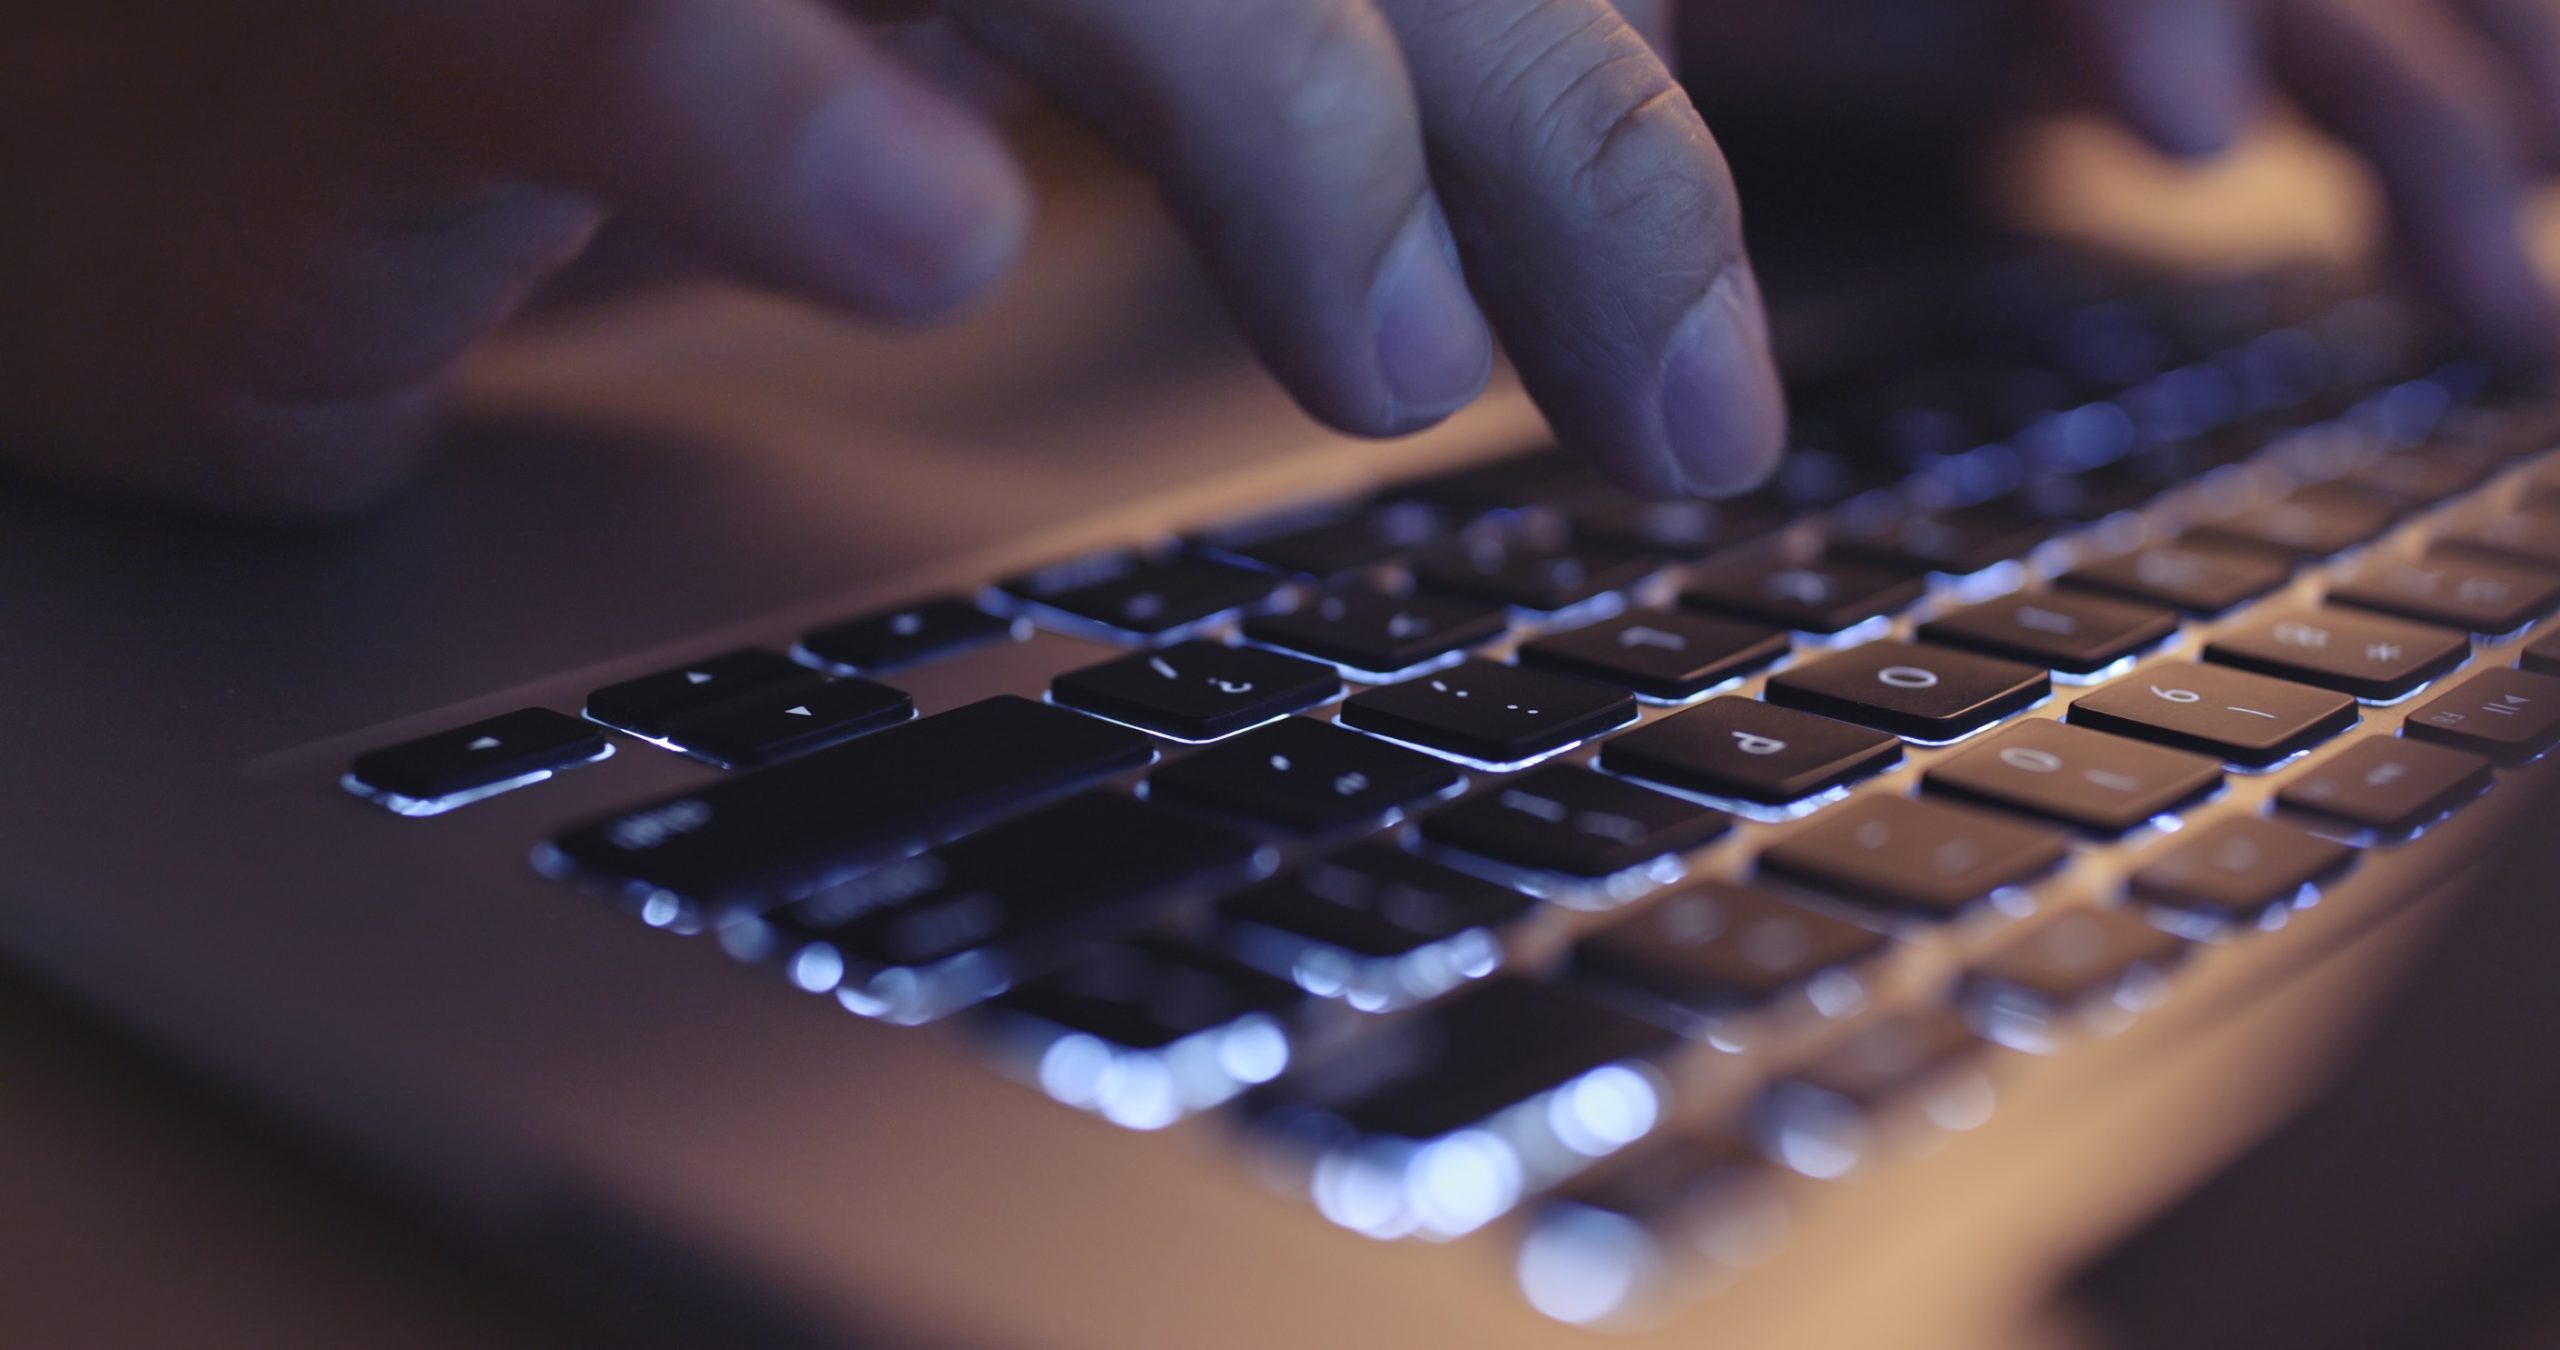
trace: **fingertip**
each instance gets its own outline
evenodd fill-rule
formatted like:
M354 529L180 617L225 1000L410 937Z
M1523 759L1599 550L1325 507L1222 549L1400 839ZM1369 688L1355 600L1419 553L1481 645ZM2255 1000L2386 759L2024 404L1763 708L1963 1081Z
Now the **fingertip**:
M1736 263L1675 326L1664 363L1661 384L1661 423L1670 477L1696 497L1730 496L1756 488L1774 472L1783 449L1787 423L1783 386L1770 349L1769 332L1757 284L1746 265Z
M1030 185L1008 148L991 128L937 93L894 79L849 80L811 118L802 148L803 173L822 251L816 265L834 298L886 317L923 318L947 312L981 295L1011 268L1028 236L1033 207Z
M1402 228L1381 266L1372 307L1379 372L1391 401L1382 431L1402 435L1441 421L1479 396L1490 378L1494 359L1493 335L1468 287L1450 230L1436 202L1425 199Z

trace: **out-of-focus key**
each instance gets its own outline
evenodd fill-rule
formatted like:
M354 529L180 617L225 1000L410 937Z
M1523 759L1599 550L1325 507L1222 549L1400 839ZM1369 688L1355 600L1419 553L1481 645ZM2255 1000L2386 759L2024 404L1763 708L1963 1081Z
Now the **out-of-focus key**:
M2548 676L2560 676L2560 629L2536 639L2519 653L2519 666L2528 672Z
M1152 775L1148 791L1158 799L1224 811L1300 833L1316 833L1376 820L1387 812L1454 792L1466 781L1448 762L1312 719L1290 718L1169 764Z
M1127 639L1156 640L1263 602L1278 586L1275 577L1192 557L1147 558L1126 554L1109 554L1054 566L1000 582L1003 591L1051 612L1100 627Z
M1765 1153L1775 1161L1809 1177L1826 1180L1845 1176L1897 1136L1923 1125L1948 1130L1972 1129L1990 1118L1995 1092L1981 1064L1984 1045L1955 1010L1898 1015L1868 1026L1800 1070L1770 1087L1752 1110L1752 1129Z
M2029 719L2003 729L1931 767L1923 781L1929 790L2036 815L2097 834L2120 835L2211 792L2223 782L2222 763L2208 757L2141 743L2044 719Z
M2288 808L2322 816L2390 836L2418 829L2489 789L2495 779L2492 762L2479 756L2401 737L2358 741L2285 785L2278 800Z
M2481 672L2408 714L2403 734L2481 755L2507 765L2527 763L2560 743L2560 679L2514 670L2493 669Z
M1416 552L1410 563L1419 590L1506 605L1541 615L1565 610L1633 585L1660 570L1661 560L1656 555L1604 541L1542 542L1508 533L1482 531Z
M1637 611L1601 623L1524 644L1517 655L1521 664L1610 684L1657 700L1683 700L1776 661L1790 650L1785 632L1749 622L1678 611Z
M1450 657L1464 649L1502 636L1509 625L1508 612L1496 605L1424 595L1397 596L1362 586L1323 594L1295 611L1255 616L1246 622L1243 633L1251 640L1332 662L1355 672L1384 677Z
M1520 867L1590 878L1610 876L1663 856L1702 847L1731 829L1730 817L1687 801L1576 766L1554 766L1490 786L1472 798L1430 813L1421 823L1425 839Z
M1882 934L1743 885L1712 880L1684 890L1583 941L1575 950L1571 966L1578 977L1630 990L1690 1016L1713 1017L1765 1005L1796 989L1810 989L1815 1006L1828 1015L1844 1016L1863 1008L1867 991L1852 968L1883 952L1890 943Z
M2387 530L2397 519L2401 508L2395 499L2341 484L2325 484L2304 488L2279 501L2255 506L2231 517L2197 528L2195 538L2275 549L2302 558L2324 558L2369 541Z
M2423 560L2378 559L2359 568L2330 588L2329 598L2335 602L2486 636L2509 634L2560 606L2560 576L2467 554L2436 551Z
M1788 836L1762 855L1760 866L1765 871L1861 900L1936 918L1949 917L2005 887L2026 883L2058 867L2070 854L2066 835L1974 810L1892 796L1867 796L1854 799Z
M1709 568L1680 599L1684 605L1814 634L1836 634L1907 607L1925 595L1926 581L1915 574L1844 560L1829 560L1816 563L1794 564L1782 562Z
M1501 930L1530 912L1537 902L1522 892L1391 846L1372 842L1358 845L1233 896L1217 907L1232 949L1263 969L1287 975L1313 994L1343 1000L1364 1011L1386 1011L1430 999L1495 970L1502 953Z
M1785 806L1889 769L1902 761L1902 745L1896 737L1811 714L1739 697L1718 698L1612 739L1601 750L1602 768L1686 791L1770 806Z
M959 597L941 597L862 617L814 631L801 640L802 650L838 671L868 673L901 668L952 655L1008 638L1014 625Z
M2345 871L2354 863L2354 849L2287 822L2251 816L2225 819L2179 839L2149 858L2130 878L2133 897L2154 906L2198 917L2213 926L2259 926L2300 899L2309 886Z
M2058 585L2113 594L2198 615L2212 616L2277 589L2291 577L2292 565L2284 556L2265 550L2183 541L2175 544L2151 546L2126 555L2086 565L2059 578Z
M2463 635L2443 629L2348 610L2324 608L2313 610L2295 609L2253 617L2245 624L2215 636L2204 649L2205 660L2378 701L2400 698L2461 665L2470 655L2470 643Z
M2188 943L2126 909L2080 909L2049 916L2003 945L1965 976L1959 996L1977 1030L1990 1039L2030 1053L2048 1053L2071 1030L2111 1031L2163 1000L2169 972L2185 957Z
M780 690L815 688L823 677L777 653L754 649L742 649L662 672L600 688L587 696L586 713L594 720L648 737L665 738L677 722L700 714L730 699Z
M791 687L732 700L671 725L667 738L690 751L734 768L775 763L907 721L914 716L914 705L906 692L856 676L803 689Z
M1930 621L1917 630L1922 641L1973 650L2071 675L2091 675L2164 641L2178 631L2179 615L2167 609L2094 594L2057 592L2049 594L2013 594Z

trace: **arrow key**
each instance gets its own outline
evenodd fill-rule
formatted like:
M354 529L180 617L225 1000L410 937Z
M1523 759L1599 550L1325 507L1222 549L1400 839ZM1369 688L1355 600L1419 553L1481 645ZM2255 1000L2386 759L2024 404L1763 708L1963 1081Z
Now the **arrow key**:
M909 720L916 712L907 693L866 679L849 678L808 688L785 687L731 701L674 724L667 737L691 753L733 768L773 763Z
M675 723L698 715L727 700L772 690L812 688L821 682L819 674L775 652L743 648L688 665L604 687L587 696L586 714L596 721L648 737L665 738Z
M345 783L350 790L409 815L429 815L462 803L451 799L549 771L602 758L608 751L607 739L593 724L545 709L528 708L361 756L354 763Z

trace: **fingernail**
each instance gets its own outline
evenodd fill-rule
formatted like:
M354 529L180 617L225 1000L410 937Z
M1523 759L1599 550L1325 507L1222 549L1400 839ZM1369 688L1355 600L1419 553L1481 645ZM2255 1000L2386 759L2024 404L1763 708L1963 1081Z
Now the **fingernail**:
M1449 414L1476 397L1489 377L1493 353L1492 336L1467 286L1447 224L1435 201L1424 201L1389 250L1374 293L1373 318L1379 368L1394 406L1390 416L1395 430L1407 430Z
M850 87L820 110L803 145L811 196L827 228L844 241L840 252L851 283L867 302L902 311L928 311L950 305L992 280L1018 250L1029 220L1027 189L993 134L919 92L873 82Z
M1785 439L1786 417L1783 389L1769 350L1768 330L1755 280L1745 265L1729 269L1675 328L1662 377L1663 430L1675 473L1697 496L1729 496L1758 486L1775 468Z

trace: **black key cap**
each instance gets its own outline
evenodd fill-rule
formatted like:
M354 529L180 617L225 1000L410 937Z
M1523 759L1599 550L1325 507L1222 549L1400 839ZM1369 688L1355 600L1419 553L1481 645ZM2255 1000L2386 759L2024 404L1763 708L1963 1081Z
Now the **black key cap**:
M2560 575L2519 567L2470 554L2437 552L2420 561L2378 560L2364 565L2329 589L2331 601L2488 636L2511 633L2560 606Z
M1047 976L1010 991L992 1005L993 1022L1011 1033L1039 1086L1064 1103L1091 1110L1127 1128L1149 1130L1171 1125L1184 1114L1217 1105L1245 1087L1271 1080L1286 1066L1289 1040L1280 1019L1305 998L1292 984L1220 955L1161 940L1102 947ZM1063 1049L1058 1044L1067 1037L1087 1038Z
M2271 549L2300 558L2323 558L2368 542L2390 528L2401 512L2396 500L2336 483L2303 488L2279 501L2257 505L2228 518L2198 527L2191 538Z
M2404 834L2429 823L2489 789L2495 779L2492 762L2480 756L2404 738L2373 738L2355 743L2287 784L2279 794L2279 802L2286 807L2339 820L2386 835Z
M1390 677L1504 635L1510 619L1500 606L1429 596L1392 596L1367 588L1353 588L1322 595L1294 612L1254 616L1242 630L1249 639L1335 663L1353 672Z
M2408 715L2403 734L2483 755L2506 765L2524 764L2560 744L2560 679L2514 670L2490 669L2472 677Z
M2443 537L2435 552L2457 557L2470 555L2544 571L2560 571L2560 519L2550 515L2516 514L2495 517L2453 530Z
M2219 666L2179 662L2158 666L2085 696L2071 708L2067 718L2073 724L2215 756L2246 767L2270 766L2354 726L2358 719L2356 702L2346 696Z
M1770 1088L1752 1108L1750 1122L1754 1135L1769 1158L1815 1179L1837 1178L1855 1169L1876 1146L1880 1123L1907 1110L1931 1122L1967 1124L1979 1121L1992 1104L1991 1088L1978 1066L1984 1046L1959 1013L1951 1010L1930 1013L1904 1013L1870 1024Z
M1365 1011L1383 1011L1426 1000L1492 971L1501 956L1500 930L1530 912L1538 902L1521 892L1385 844L1364 843L1233 896L1217 907L1232 948L1265 969L1288 973L1312 993L1340 998Z
M2168 975L2188 952L2188 943L2124 909L2080 909L2048 917L2008 941L1964 977L1958 998L1982 1035L2017 1049L2040 1053L2054 1049L2057 1037L2073 1023L2084 1022L2097 1030L2113 1029L2133 1014L2155 1007L2164 995Z
M1240 833L1114 793L1089 791L923 854L837 883L766 919L795 982L813 992L834 992L850 1011L907 1024L932 1020L1001 992L1020 972L1068 942L1139 926L1166 904L1252 879L1263 868L1260 848ZM815 947L840 963L840 985L818 977L830 962L809 955Z
M991 614L963 598L942 597L858 618L812 632L802 639L801 650L840 671L870 673L911 666L1003 640L1013 633L1013 622Z
M1624 692L1581 681L1473 658L1444 672L1358 694L1344 703L1339 720L1345 725L1487 764L1513 764L1539 757L1630 722L1637 716L1634 700Z
M1465 778L1446 761L1308 718L1291 718L1171 763L1153 774L1148 788L1152 797L1229 812L1297 832L1313 833L1370 822L1390 811L1457 791Z
M1655 555L1604 542L1546 543L1486 530L1418 552L1411 564L1416 586L1423 591L1501 604L1538 614L1561 611L1633 585L1660 570L1661 562Z
M2279 588L2291 577L2292 564L2282 555L2269 551L2184 542L2152 546L2133 553L2083 566L2059 578L2059 585L2127 597L2199 615L2214 615Z
M553 863L640 891L663 891L705 907L736 901L770 906L800 886L867 867L972 823L1149 763L1154 744L1143 734L1008 695L882 731L754 774L706 786L566 832L550 848Z
M1600 764L1605 769L1692 792L1772 806L1784 806L1894 767L1904 755L1899 739L1859 727L1745 698L1729 697L1712 700L1611 740L1601 749Z
M2221 762L2200 755L2148 745L2044 719L2029 719L1999 731L1929 768L1923 783L1931 791L2041 816L2086 831L2109 836L2125 833L2213 791L2224 781Z
M2547 676L2560 676L2560 629L2536 639L2519 653L2519 666L2526 671Z
M1327 1135L1326 1122L1335 1122L1360 1135L1415 1141L1436 1140L1610 1065L1654 1055L1672 1047L1678 1037L1666 1028L1615 1010L1580 990L1507 978L1493 981L1423 1012L1295 1081L1283 1080L1263 1115L1274 1125Z
M2297 609L2253 617L2243 626L2215 636L2203 651L2206 660L2378 701L2396 700L2461 665L2470 655L2470 642L2460 633L2351 611Z
M1341 693L1342 683L1334 668L1260 649L1191 641L1064 674L1052 683L1052 701L1184 741L1205 743L1325 702Z
M2012 594L1929 621L1916 631L1923 641L1968 649L2070 675L2091 675L2166 640L2177 631L2179 616L2171 610L2094 594L2057 592L2049 594Z
M1326 507L1211 530L1192 542L1195 549L1213 556L1235 559L1282 574L1319 579L1333 577L1382 563L1438 535L1445 526L1441 514L1421 504L1408 503L1378 507Z
M1927 591L1924 578L1843 559L1806 564L1777 563L1713 568L1701 574L1680 600L1686 606L1740 617L1818 635L1835 634L1909 606Z
M2055 534L2054 523L2007 502L1993 502L1949 511L1922 513L1909 517L1881 535L1834 541L1833 553L1903 572L1921 571L1965 577L2028 554Z
M2035 704L2052 692L2047 670L1957 650L1897 641L1878 641L1806 662L1770 678L1765 697L1772 703L1874 727L1918 740L1941 742L1958 738Z
M1793 517L1788 509L1764 498L1741 498L1721 502L1653 500L1613 487L1575 497L1561 507L1578 537L1615 542L1633 548L1682 559L1697 559L1765 537L1785 527Z
M1645 697L1681 701L1772 663L1790 650L1786 633L1761 625L1702 614L1644 610L1521 646L1517 658L1522 665L1551 670L1627 689Z
M743 649L677 668L598 689L587 696L586 713L595 720L649 737L666 738L675 724L733 698L778 690L815 688L823 679L818 673L779 654L757 649Z
M1862 900L1919 912L1925 917L1948 917L2002 888L2026 882L2058 867L2070 853L2066 835L1978 811L1900 797L1867 795L1854 799L1790 835L1761 855L1761 869Z
M2474 489L2505 467L2506 457L2485 447L2440 443L2417 450L2390 454L2346 474L2342 483L2391 498L2411 508L2431 506Z
M1578 766L1554 766L1490 787L1472 798L1424 816L1421 834L1430 841L1518 866L1589 878L1609 876L1663 856L1703 846L1730 830L1730 816Z
M686 749L733 768L773 763L907 721L915 715L911 698L903 691L865 679L848 678L805 689L789 688L735 699L673 724L667 738Z
M1469 513L1522 508L1552 502L1586 490L1599 480L1579 456L1551 448L1462 467L1399 485L1389 492L1394 499L1427 503Z
M383 803L402 814L436 814L444 800L598 759L609 753L609 741L592 723L540 708L527 708L359 756L349 770L350 785L365 795L406 799Z
M1072 617L1144 639L1164 636L1263 602L1278 585L1274 577L1189 557L1153 559L1124 555L1104 555L1011 578L999 584L1007 593Z
M1822 914L1747 886L1711 881L1673 896L1577 945L1571 967L1579 977L1632 990L1683 1012L1712 1017L1761 1006L1828 975L1815 1003L1836 1016L1863 1006L1863 987L1846 970L1885 951L1887 937L1845 920Z
M2273 912L2290 907L2307 887L2343 872L2354 863L2355 850L2289 823L2252 816L2228 818L2182 838L2144 863L2130 879L2133 897L2155 906L2196 914L2219 925L2257 925Z
M2034 509L2068 522L2090 523L2145 506L2168 487L2160 478L2133 465L2121 462L2080 473L2058 473L2039 476L2029 483L2023 495Z

